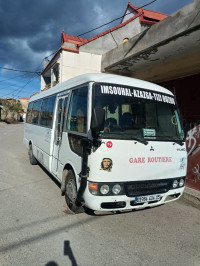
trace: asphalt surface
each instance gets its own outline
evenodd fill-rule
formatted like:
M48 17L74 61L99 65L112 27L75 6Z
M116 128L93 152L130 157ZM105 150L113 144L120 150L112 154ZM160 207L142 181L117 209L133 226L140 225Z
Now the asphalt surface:
M76 215L66 214L65 198L61 197L59 185L39 166L30 166L27 151L23 145L23 124L13 125L6 125L0 124L0 250L0 265L18 265L22 266L33 265L37 266L44 265L52 266L79 265L85 266L92 265L143 265L181 265L200 266L200 210L190 205L183 199L155 208L118 214L109 213L102 215L91 216L84 213Z

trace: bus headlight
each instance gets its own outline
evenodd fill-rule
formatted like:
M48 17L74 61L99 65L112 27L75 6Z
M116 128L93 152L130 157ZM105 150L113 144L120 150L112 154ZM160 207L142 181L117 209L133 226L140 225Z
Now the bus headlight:
M178 182L177 180L174 180L172 185L173 189L177 188L179 183Z
M105 195L108 194L109 190L109 186L105 184L101 186L100 189L101 194Z
M184 179L182 177L179 182L179 187L183 187L185 182L184 183Z
M121 186L118 184L117 184L113 186L112 190L113 194L117 195L118 194L121 192Z

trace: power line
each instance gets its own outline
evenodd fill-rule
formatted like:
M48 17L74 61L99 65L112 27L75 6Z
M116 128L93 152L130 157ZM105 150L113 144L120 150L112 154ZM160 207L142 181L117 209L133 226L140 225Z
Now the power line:
M4 86L5 87L0 87L0 91L4 90L10 87L17 86L17 85L19 82L20 81L16 82L18 83L10 84L7 82L8 85ZM28 74L26 72L26 74L19 76L14 77L13 79L17 79L17 78L21 80L22 78L23 80L26 79L27 81L27 78L30 78L26 75L30 75L30 73ZM28 77L23 77L26 76L27 76Z
M132 11L124 15L112 20L113 21L108 22L97 27L84 33L78 35L77 37L79 37L94 31L101 28L114 22L132 13L134 13L134 11ZM0 67L0 69L4 69L4 70L20 72L29 73L35 73L33 74L41 75L41 70L40 72L38 71L30 71L14 69L12 68ZM136 11L149 5L157 1L158 0L154 0L136 9ZM56 50L56 51L45 57L46 58L50 57L51 56L56 54L58 50Z
M26 73L22 75L14 76L14 77L2 80L0 80L1 83L2 81L2 83L9 80L21 77L28 75L27 73Z
M33 74L26 84L22 87L19 89L18 90L19 86L18 88L14 90L9 93L3 95L2 97L5 97L9 95L14 94L13 97L17 98L15 97L19 96L19 94L28 84L32 82L32 80L36 78L37 76L34 77L34 76L37 72L37 68L38 70L41 66L43 62L42 60L41 62L36 69L36 71L31 74ZM13 93L16 92L15 94Z
M32 80L36 78L37 77L33 77L20 89L19 89L13 97L18 98L16 97L20 95L19 94L22 90L23 92L23 90L28 84L32 82Z
M18 85L20 81L16 82L18 83L8 85L0 88L0 91L7 89L11 87L15 87L19 88L22 86L18 86Z
M18 88L12 91L1 96L1 97L5 97L11 95L13 95L13 98L19 96L19 94L31 81L37 77L37 76L34 77L35 74L33 74L33 76L27 81L29 82L24 83L26 84L21 87L22 86L19 87L18 85Z
M112 20L113 21L108 22L93 29L84 33L78 35L77 37L79 37L89 33L96 30L108 25L128 15L134 12L135 11L132 11L122 16ZM158 0L154 0L150 2L149 3L142 6L136 9L136 11L155 2Z
M2 69L6 70L19 72L32 73L40 75L41 73L42 72L29 71L23 70L19 70L10 68L0 67L0 69Z
M33 75L27 83L19 90L17 92L15 95L15 99L18 95L19 98L19 94L29 83L33 82L31 81L37 77L34 77L35 72ZM37 72L37 68L38 70L41 66L43 62L42 60L41 62L36 69Z
M34 78L34 74L41 75L41 70L40 72L36 70L36 71L19 70L11 68L0 67L0 69L2 69L10 71L22 72L26 73L33 74L33 75L30 79L22 88L18 90L18 89L15 90L10 93L3 96L4 97L8 95L13 94L16 90L17 92L15 96L21 92L35 77ZM132 11L128 13L111 21L97 27L91 30L81 34L76 37L79 37L94 31L108 25L126 16L132 13L134 13L134 11ZM157 1L158 0L154 0L150 2L134 10L136 11L149 5ZM55 55L58 51L58 50L45 57L46 58L51 57L49 56ZM42 61L37 69L40 67L43 62L44 61ZM142 15L141 13L140 16Z

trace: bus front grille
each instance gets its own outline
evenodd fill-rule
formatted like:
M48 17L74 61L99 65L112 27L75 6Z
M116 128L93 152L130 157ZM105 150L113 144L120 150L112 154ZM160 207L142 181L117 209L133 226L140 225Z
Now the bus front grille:
M126 196L130 197L141 196L156 194L166 193L171 188L172 184L172 179L170 180L159 180L147 181L129 182L125 183L124 186Z

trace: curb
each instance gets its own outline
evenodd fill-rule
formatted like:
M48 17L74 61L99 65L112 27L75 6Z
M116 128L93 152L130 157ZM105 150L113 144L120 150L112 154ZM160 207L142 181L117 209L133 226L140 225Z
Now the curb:
M199 209L200 211L200 191L195 190L188 187L185 187L184 194L183 192L182 198L188 203L194 207Z

